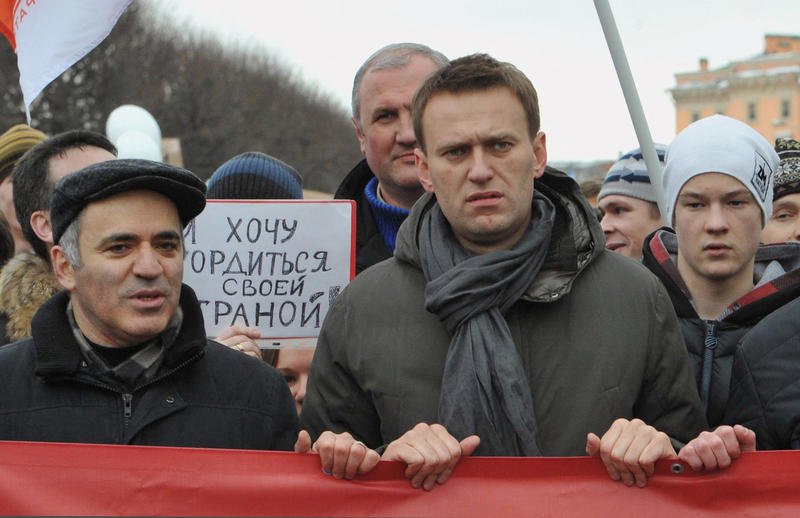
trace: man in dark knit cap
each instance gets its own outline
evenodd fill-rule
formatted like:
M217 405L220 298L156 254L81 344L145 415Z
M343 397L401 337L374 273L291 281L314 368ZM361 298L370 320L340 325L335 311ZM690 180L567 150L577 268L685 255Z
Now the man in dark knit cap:
M778 154L780 161L774 177L774 183L773 208L772 215L762 233L762 242L766 244L793 241L800 241L800 142L790 138L777 138L775 146L775 150Z
M400 225L406 218L412 205L424 192L418 180L413 151L417 143L412 126L410 107L412 97L427 76L449 62L444 55L424 45L412 43L396 43L382 48L369 57L356 73L352 95L352 118L361 151L365 158L355 166L343 180L334 195L335 199L351 199L356 201L357 208L356 225L356 275L370 266L391 256L394 250L396 236Z
M50 212L54 245L51 251L53 270L64 289L43 304L32 321L32 338L0 348L0 374L5 388L0 393L0 440L13 440L290 450L297 437L297 418L290 392L279 373L267 365L206 339L200 306L192 290L182 284L183 254L182 228L205 207L205 184L192 173L173 166L142 160L115 160L94 164L63 178L54 190Z
M265 200L270 199L303 199L302 178L296 169L282 161L264 153L251 151L243 153L232 158L220 166L212 175L208 182L207 199L238 199L242 200L253 199Z

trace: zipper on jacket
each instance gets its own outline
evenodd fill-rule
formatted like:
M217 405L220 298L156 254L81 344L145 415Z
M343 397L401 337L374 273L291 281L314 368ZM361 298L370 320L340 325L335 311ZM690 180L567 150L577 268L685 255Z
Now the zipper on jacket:
M714 354L718 343L717 331L719 325L718 321L704 321L705 329L704 348L700 392L701 400L703 405L704 413L708 415L711 381L712 375Z
M133 396L129 393L123 393L122 396L124 412L125 423L125 427L127 428L128 422L132 415L132 402Z

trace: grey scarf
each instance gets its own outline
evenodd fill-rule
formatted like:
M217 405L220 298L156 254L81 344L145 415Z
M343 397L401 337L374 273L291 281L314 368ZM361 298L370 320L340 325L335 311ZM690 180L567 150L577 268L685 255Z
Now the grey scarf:
M556 210L547 198L535 191L532 206L532 219L528 231L512 249L477 255L465 250L456 239L437 203L423 216L419 237L420 261L426 280L426 309L436 314L452 336L446 360L439 403L439 420L458 440L476 433L482 441L475 454L501 456L541 456L537 441L537 426L530 387L518 352L503 314L519 299L536 277L546 257Z

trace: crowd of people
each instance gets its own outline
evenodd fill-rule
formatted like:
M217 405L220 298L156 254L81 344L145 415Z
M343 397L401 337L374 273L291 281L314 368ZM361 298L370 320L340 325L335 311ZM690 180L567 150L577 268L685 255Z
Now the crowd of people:
M538 96L529 79L513 65L480 53L453 60L423 45L404 43L386 46L369 57L354 76L352 122L364 158L344 177L334 197L356 201L356 276L331 305L317 340L262 350L260 329L234 325L210 340L194 290L183 283L183 229L211 199L297 199L303 196L301 176L293 167L261 152L245 152L222 164L206 184L182 168L148 160L116 159L116 147L100 134L76 129L50 137L23 124L0 135L0 243L5 264L0 273L0 376L0 439L282 450L318 453L324 472L348 480L369 471L381 460L401 461L413 487L429 490L447 481L462 456L597 456L612 479L643 488L660 458L680 458L696 470L724 469L745 450L799 448L800 388L798 366L800 263L800 143L780 138L774 147L747 124L719 115L698 120L656 151L664 167L662 214L639 148L624 154L609 170L592 206L575 181L547 164L547 136L540 126Z

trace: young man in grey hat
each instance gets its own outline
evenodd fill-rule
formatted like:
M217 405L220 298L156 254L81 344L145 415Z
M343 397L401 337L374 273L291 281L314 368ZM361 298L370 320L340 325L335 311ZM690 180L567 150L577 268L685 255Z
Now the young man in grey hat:
M12 440L291 450L297 437L297 416L287 385L274 368L206 339L200 306L191 289L182 284L183 258L182 228L205 207L205 185L193 173L168 165L140 160L115 160L91 165L62 179L54 190L50 214L54 245L50 254L57 279L65 289L44 303L32 321L32 338L0 348L0 376L4 384L0 396L0 439Z
M687 442L705 426L676 320L662 285L640 265L604 249L602 230L573 179L547 167L546 137L539 129L538 99L532 84L517 68L482 54L457 59L428 78L414 97L412 110L419 147L415 152L422 186L426 190L399 231L395 256L364 271L337 298L324 321L311 370L300 423L315 436L323 430L347 431L390 460L404 461L412 486L430 489L447 480L460 457L472 454L521 456L594 454L601 457L612 479L643 487L657 459L675 454L670 437ZM625 319L619 313L620 299L631 309Z
M648 235L662 226L662 219L641 150L637 148L626 153L613 164L607 173L597 197L599 209L602 215L601 224L606 242L606 248L636 260L641 260L643 242ZM658 157L663 165L666 146L662 144L655 144Z

